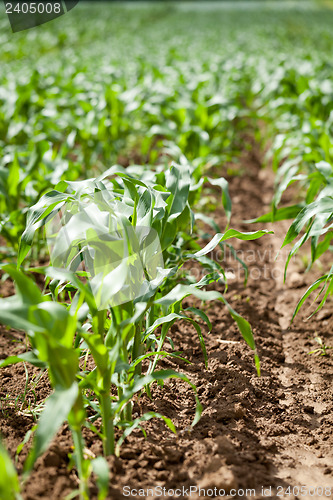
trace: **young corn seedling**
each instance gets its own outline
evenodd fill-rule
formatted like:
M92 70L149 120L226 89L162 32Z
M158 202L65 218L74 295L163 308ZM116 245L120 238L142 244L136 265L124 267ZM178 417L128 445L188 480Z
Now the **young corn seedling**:
M202 301L219 300L225 304L247 343L254 352L257 369L259 374L259 362L251 328L248 322L233 310L220 292L203 290L209 284L220 280L224 268L206 256L218 245L233 237L249 240L263 236L267 231L243 233L232 229L216 234L204 248L191 253L185 234L186 229L192 231L196 219L188 200L203 183L191 188L189 165L173 165L169 171L156 173L143 181L115 167L98 178L75 183L61 181L56 190L48 193L31 209L19 249L18 266L22 263L31 245L35 230L45 225L53 266L45 270L50 291L44 294L20 271L8 266L3 269L17 281L18 295L2 301L3 322L27 331L32 348L27 354L3 361L5 365L22 360L48 367L51 383L55 390L41 416L35 437L35 444L27 462L27 470L42 451L66 417L73 433L76 463L81 480L81 497L87 496L87 479L91 468L84 458L81 428L86 419L85 406L89 405L102 420L102 436L104 455L118 453L123 440L144 421L157 417L162 418L172 431L177 432L170 419L155 412L149 412L132 420L132 398L144 390L151 396L150 386L157 381L161 386L166 379L177 378L189 384L195 393L196 409L193 425L200 419L201 407L195 387L186 376L173 370L155 370L160 357L180 355L162 349L172 325L179 320L190 322L197 332L207 365L207 354L200 324L191 315L196 315L212 329L205 311L192 307L183 309L182 301L191 294ZM210 271L197 282L190 279L178 283L178 272L186 262L195 260ZM90 353L96 367L90 371L80 371L78 363L81 350ZM84 394L89 388L98 400L98 406ZM64 291L69 294L70 304L58 303ZM60 404L61 409L56 420L49 417ZM115 425L124 431L116 441ZM224 205L229 209L229 198L225 188ZM13 312L22 309L17 321Z
M308 354L315 354L323 356L328 356L328 350L333 349L333 347L327 346L320 337L316 336L314 339L317 343L319 346L319 347L309 352Z
M329 246L332 239L333 217L333 209L332 184L329 191L325 188L321 193L317 200L304 207L299 213L290 227L287 233L282 246L292 242L300 235L302 229L305 227L305 233L299 237L289 253L285 268L285 278L288 265L292 257L306 241L311 240L311 264L321 256L325 251L329 250ZM317 298L323 294L322 300L310 317L317 313L324 305L329 295L333 293L333 266L329 272L318 279L308 288L299 301L293 313L292 322L305 301L314 290L320 288Z
M105 309L107 305L111 306L113 328L118 323L113 307L129 302L150 302L157 294L175 287L175 274L187 260L196 260L210 270L216 282L218 270L223 276L223 268L207 256L216 246L233 237L245 240L257 239L268 231L243 233L229 228L225 233L217 233L205 248L191 254L187 249L187 240L183 236L188 228L192 231L195 217L188 201L201 189L202 181L191 187L191 173L188 164L172 165L169 171L153 173L145 182L127 174L117 166L110 169L99 178L75 183L61 183L56 191L46 194L31 211L26 230L23 235L19 255L19 265L27 253L35 230L57 214L67 204L66 210L56 234L63 233L63 238L57 238L51 254L54 266L76 271L83 260L89 271L91 288L96 299L98 309ZM226 180L209 181L223 187L223 202L229 218L231 207ZM155 311L154 305L149 303L149 313L144 324L149 327L155 315L160 316L162 311ZM136 359L139 350L138 332L131 352ZM110 175L114 176L110 182L104 179ZM98 213L102 216L97 221ZM205 219L200 213L199 218Z

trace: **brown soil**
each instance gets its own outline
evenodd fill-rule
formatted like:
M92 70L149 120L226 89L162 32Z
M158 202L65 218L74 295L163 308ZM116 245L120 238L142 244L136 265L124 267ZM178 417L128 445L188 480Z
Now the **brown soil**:
M243 287L244 275L230 255L225 257L225 265L231 278L226 296L234 308L248 319L253 327L261 362L262 376L257 378L251 351L242 340L237 328L222 305L207 306L213 329L206 341L209 358L208 370L204 368L203 356L195 332L185 324L174 325L172 334L176 349L194 364L188 365L181 361L162 361L160 366L181 370L196 384L204 410L200 422L191 430L194 413L194 399L190 389L183 383L173 380L166 383L164 388L155 387L152 402L144 395L135 406L137 413L154 410L172 418L178 430L177 438L158 420L151 421L145 426L148 434L146 441L138 431L129 437L121 449L120 458L110 457L109 462L111 471L109 499L138 498L152 498L152 492L122 490L126 485L132 490L145 490L159 486L167 489L153 498L173 498L166 490L185 487L184 499L190 487L206 489L206 496L201 492L200 498L331 498L333 494L333 351L327 356L308 355L318 346L313 338L318 334L326 345L333 345L332 301L328 302L325 309L309 321L304 322L306 310L302 310L291 329L289 323L295 304L306 288L319 274L318 268L306 274L301 259L297 258L291 263L286 286L282 281L285 252L275 259L289 223L274 224L275 235L268 235L254 242L233 242L249 267L250 276L247 287ZM25 398L26 371L21 364L1 370L1 394L0 429L12 456L34 422L29 406L33 408L51 392L45 373L33 390L30 381L40 370L28 367L29 381ZM35 470L26 484L23 496L25 500L46 499L61 499L78 487L76 472L68 467L72 443L68 427L64 425L52 446L37 462ZM250 151L241 159L247 174L229 179L233 206L232 228L251 230L242 220L253 218L268 210L273 190L272 175L268 170L261 170L257 155ZM1 358L24 350L24 335L1 328ZM90 431L84 430L87 452L97 456L102 450L100 441ZM18 458L17 470L21 471L27 451L25 446ZM226 491L225 496L207 491L215 488ZM216 216L223 228L223 215L218 210ZM95 485L91 484L92 498L97 498ZM192 498L199 498L192 488Z

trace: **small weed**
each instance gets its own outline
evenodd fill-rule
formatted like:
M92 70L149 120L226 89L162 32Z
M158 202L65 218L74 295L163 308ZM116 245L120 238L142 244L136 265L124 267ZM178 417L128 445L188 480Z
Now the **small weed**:
M333 347L325 345L321 337L316 336L314 339L317 343L318 343L319 347L309 352L308 354L314 354L322 356L328 356L329 354L327 351L331 349L333 349Z

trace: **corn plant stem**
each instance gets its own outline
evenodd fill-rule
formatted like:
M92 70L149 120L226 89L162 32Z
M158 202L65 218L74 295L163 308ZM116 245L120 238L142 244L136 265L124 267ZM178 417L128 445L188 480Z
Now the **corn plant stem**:
M109 393L103 393L100 397L100 402L102 418L103 430L104 437L103 438L103 451L105 456L114 455L115 451L114 429L113 418L111 407L111 398Z
M143 354L143 347L141 341L141 330L142 322L140 321L139 323L135 325L135 333L133 346L132 355L132 361L133 361ZM142 371L142 363L139 363L135 368L135 375L141 375Z
M80 430L72 428L71 430L74 444L76 464L80 481L79 492L80 490L80 500L89 500L89 492L87 482L87 478L85 477L83 464L84 460L83 451L83 443L82 436Z
M74 349L75 349L79 348L81 339L82 338L80 332L77 332L76 336L74 340L74 345L73 343Z
M163 345L169 328L167 324L164 324L162 327L161 335L157 346L157 351L159 351L161 350ZM160 356L156 355L152 363L149 368L148 372L149 374L153 373L157 364L159 357Z

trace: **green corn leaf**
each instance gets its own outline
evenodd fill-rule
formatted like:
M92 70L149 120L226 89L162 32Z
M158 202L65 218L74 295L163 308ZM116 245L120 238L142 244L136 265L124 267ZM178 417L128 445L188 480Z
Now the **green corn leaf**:
M196 256L191 258L195 259L198 263L199 261L205 268L209 269L213 274L216 270L218 274L221 279L222 277L225 282L227 281L224 270L220 264L214 260L209 258L206 256Z
M325 180L332 176L333 172L332 165L329 163L325 161L321 161L317 163L316 163L315 167L320 173L322 177L322 180Z
M222 204L224 208L228 223L230 222L232 208L232 204L231 199L229 193L229 185L227 180L223 178L211 179L213 178L208 177L207 179L208 181L211 185L220 187L222 191Z
M146 311L148 306L146 302L136 302L134 308L134 314L120 323L120 328L123 328L128 325L136 323L141 319Z
M307 205L313 202L321 187L322 187L323 181L322 175L317 172L315 174L319 174L316 179L314 176L315 175L314 173L312 178L311 176L311 181L308 187L305 200ZM310 176L309 175L308 180L310 180Z
M129 176L125 169L123 169L124 172L122 173L119 169L119 172L117 172L118 177L122 178L126 178L128 181L135 185L137 185L143 187L147 189L148 185L141 180L140 180L134 177ZM112 167L108 170L110 170L114 167ZM105 177L105 174L103 174L103 177ZM107 175L109 175L108 173Z
M327 217L333 213L333 197L327 196L304 207L297 216L295 220L290 227L287 233L283 242L282 247L292 242L298 235L306 223L314 216L318 214L327 214Z
M178 225L173 227L176 228L177 226L177 232L181 232L182 231L187 232L190 234L192 234L194 222L194 215L188 203L187 202L182 213L177 217L176 221L172 221L177 223L176 224Z
M299 167L297 166L290 166L287 170L282 180L275 191L272 203L273 207L273 212L275 212L277 207L281 200L281 198L286 189L287 189L288 185L297 179L295 176L297 172Z
M197 220L201 220L206 224L212 228L216 233L220 233L220 229L218 225L216 223L214 219L215 218L210 217L205 214L196 212L195 215L195 221Z
M96 364L98 370L102 373L106 371L108 367L109 361L108 351L102 340L100 335L96 333L97 334L84 333L82 330L81 335L85 340L91 352Z
M57 388L53 394L46 400L45 408L39 420L37 429L35 433L33 447L25 463L25 472L29 473L32 469L36 459L43 453L45 452L49 444L63 423L66 419L76 400L78 395L78 386L75 381L69 388Z
M0 299L0 321L1 323L16 329L25 331L44 332L44 327L39 325L32 313L31 307L22 303L22 299L17 295L3 299Z
M14 356L10 356L0 362L0 368L4 368L4 367L24 361L29 363L39 368L47 368L48 364L42 361L41 361L33 351L30 351L23 353L20 355Z
M181 301L188 296L193 295L204 301L222 299L220 300L225 300L219 292L215 291L206 291L200 290L194 286L190 285L190 286L178 284L167 294L159 299L155 303L168 307L172 305L177 302Z
M69 199L69 195L58 191L53 190L43 196L35 205L31 207L28 213L26 228L22 235L19 246L17 267L20 267L24 259L30 250L35 232L38 228L43 226L48 219L57 213L60 208L65 202L66 199Z
M5 264L0 266L0 267L4 272L8 273L15 282L15 285L18 293L24 302L24 304L38 304L42 301L48 298L44 298L40 290L36 284L32 279L27 277L23 272L19 270L14 266L9 264Z
M253 232L241 232L233 229L229 229L224 233L217 233L212 239L204 248L197 252L193 254L187 254L187 258L198 257L205 255L210 252L221 242L229 239L235 237L242 240L252 240L257 239L266 234L272 234L272 231L265 230L261 230Z
M167 222L164 227L163 234L162 234L160 242L161 242L161 247L162 251L166 250L173 242L175 238L176 230L176 224L173 220L173 222Z
M328 232L330 233L325 234L323 240L318 243L318 241L312 255L312 263L316 260L328 250L330 246L331 242L333 238L333 232Z
M145 339L157 328L163 324L170 323L171 323L178 319L188 320L189 318L185 315L184 314L170 313L169 315L158 318L146 331Z
M321 302L314 312L309 316L311 317L319 311L324 305L327 299L328 295L332 292L333 288L333 265L329 273L319 278L313 283L310 285L299 301L294 311L291 321L291 323L293 322L300 309L306 300L312 293L313 291L317 289L322 285L323 285L317 296L315 300L321 295L325 288L328 282L329 284L323 298Z
M189 307L185 309L185 311L189 311L197 315L207 324L209 331L209 333L212 329L212 325L208 317L205 312L201 310L194 307Z
M172 313L164 317L162 317L155 321L153 325L146 331L145 340L152 335L151 334L155 329L163 324L166 328L166 332L176 320L179 319L185 320L191 323L195 328L198 334L200 344L203 352L205 363L206 368L208 363L208 358L205 344L203 336L201 330L200 325L194 320L182 314ZM207 318L208 323L206 323L211 325L206 315L202 311L202 319L206 320ZM197 311L194 307L192 311ZM156 355L159 353L153 353Z
M153 213L152 210L153 208L152 197L149 190L145 190L139 199L137 206L137 225L150 227L152 222Z
M254 219L242 221L245 223L252 223L263 222L263 223L279 221L282 220L293 219L299 215L300 211L304 208L304 204L297 204L292 206L284 207L280 208L275 211L272 211L266 214Z
M256 350L256 346L254 340L252 330L250 325L248 321L240 315L227 303L226 304L229 312L233 319L236 321L238 328L244 339L249 346L254 352L255 356L257 356Z
M205 343L203 335L199 324L193 320L191 322L195 328L197 332L199 339L200 345L203 353L205 366L207 369L208 365L208 357Z
M71 348L76 329L76 317L70 314L64 304L47 301L48 302L43 302L31 308L31 312L36 321L36 323L44 328L44 331L48 333L52 339L56 339L61 344L69 349Z
M34 425L32 428L27 431L24 438L21 443L17 446L16 451L16 460L18 459L18 455L20 454L24 447L29 441L31 437L36 430L37 429L37 425Z
M18 159L17 153L15 153L14 159L9 169L8 180L7 179L8 187L8 192L9 196L16 197L17 197L18 193L18 188L20 176L20 167Z
M310 285L299 301L295 309L292 317L291 321L292 323L295 317L298 313L301 307L312 292L322 285L322 283L326 282L327 276L328 275L325 275L316 280L315 282Z
M325 304L327 299L329 295L333 293L333 279L332 274L328 276L325 283L325 289L327 285L327 288L325 293L320 303L315 310L309 317L310 318L315 315L318 311L322 309ZM318 295L319 298L319 296L323 291L322 289Z
M179 216L183 211L187 203L189 194L190 184L190 180L191 180L189 167L183 165L173 164L168 174L167 178L166 187L168 191L172 193L171 201L171 205L169 209L169 215L168 220L171 221Z
M209 273L201 278L199 282L198 282L193 285L191 283L191 286L194 286L198 288L201 288L210 284L218 282L221 280L221 274L217 272L211 272L213 273Z
M84 284L78 277L75 273L62 269L57 269L52 267L48 267L45 271L45 275L53 279L58 280L61 282L69 282L83 294L84 294L84 298L87 303L92 314L95 315L97 311L97 308L94 296L93 295L89 283Z
M290 251L287 258L284 271L284 282L286 281L287 269L289 265L291 259L297 252L300 247L304 244L307 239L307 234L305 234L302 238L297 241L296 242L293 247Z
M135 186L131 179L124 177L122 179L125 187L124 192L125 197L126 197L131 200L135 203L137 201L138 197L138 192Z

